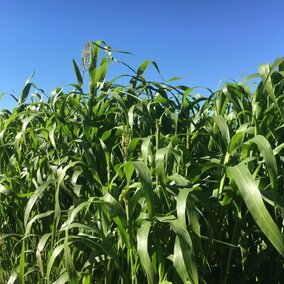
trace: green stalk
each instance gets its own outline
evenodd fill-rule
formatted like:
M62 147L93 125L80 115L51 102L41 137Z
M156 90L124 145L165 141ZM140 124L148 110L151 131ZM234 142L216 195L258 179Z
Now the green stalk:
M189 127L187 125L186 132L186 147L187 151L189 151L190 139L189 131ZM185 175L187 178L188 172L188 167L186 167L185 171Z
M159 119L157 119L156 122L156 151L160 150L159 149L160 141L160 123L161 123Z
M160 122L157 118L156 123L156 154L159 149L160 141ZM160 187L159 186L159 179L157 173L156 175L156 188Z
M126 193L125 192L123 199L124 197L125 208L127 220L128 228L129 240L130 248L128 248L128 253L130 260L131 278L131 283L134 283L134 279L136 279L135 273L134 273L133 269L134 265L133 256L133 251L134 247L133 246L132 229L132 222L129 210L129 203L127 197L128 199L128 189Z
M226 173L227 172L225 172L220 182L220 184L218 190L218 197L219 199L222 194L224 188L226 176L227 176ZM226 152L223 163L223 167L224 165L225 167L228 162L230 157L230 154L227 152Z
M233 249L234 248L230 247L229 250L227 261L227 263L225 273L224 279L222 283L225 284L227 283L229 271L231 266L232 255ZM235 242L236 233L238 224L238 220L236 220L234 226L233 232L231 240L231 243L234 244Z

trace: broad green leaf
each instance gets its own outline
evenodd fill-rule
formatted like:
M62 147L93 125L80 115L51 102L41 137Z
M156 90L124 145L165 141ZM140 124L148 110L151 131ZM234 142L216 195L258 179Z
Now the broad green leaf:
M26 227L27 225L28 219L31 211L36 201L41 198L45 190L48 186L54 182L53 180L48 180L48 181L41 185L33 194L30 198L27 204L24 216L24 223Z
M185 283L186 283L189 277L187 271L183 256L182 247L181 248L179 237L176 237L175 241L174 250L173 260L173 264L180 277L183 281Z
M35 215L27 224L26 226L25 235L27 238L30 234L31 228L34 222L42 218L48 217L49 216L53 214L55 212L52 210L48 210L50 211L46 211L46 212Z
M284 143L281 144L274 149L273 150L273 154L276 155L280 153L284 148Z
M129 126L132 130L133 129L134 121L134 112L136 105L137 104L135 104L131 106L128 111L128 118Z
M152 136L149 136L145 138L142 143L141 148L142 156L145 163L147 166L148 159L150 155L150 149Z
M55 150L57 150L55 139L55 135L54 137L55 134L56 124L53 124L53 126L49 128L49 135L50 141Z
M66 230L66 233L64 243L64 252L65 264L69 278L69 283L74 284L78 283L78 280L76 270L74 265L73 260L70 249L70 242L68 242L68 234Z
M23 239L22 242L22 248L20 256L19 269L19 278L22 284L26 283L25 282L24 278L25 273L26 259L26 239Z
M22 91L20 98L18 102L18 104L23 104L26 100L29 94L31 87L32 86L34 85L31 83L30 82L33 77L35 72L33 72L31 76L30 76L26 82L24 89Z
M174 257L173 262L174 266L182 279L185 283L188 279L194 283L199 283L198 278L198 274L197 269L192 243L190 236L188 232L180 220L176 219L177 220L172 220L168 221L171 227L177 235L178 241L176 238L174 253Z
M47 233L45 234L41 237L39 243L38 241L37 249L40 253L43 250L48 240L51 236L51 233Z
M281 215L282 219L284 219L284 200L278 192L265 190L261 190L261 195L262 193L263 200L275 208L276 207L279 211Z
M126 220L126 217L124 209L122 207L118 201L108 192L107 191L101 199L108 209L109 213L112 217L118 217L122 220Z
M226 145L228 145L230 141L230 134L228 126L226 122L226 121L223 116L219 115L213 117L215 122L217 125L221 133L222 138Z
M274 156L273 151L270 144L267 139L263 136L262 135L258 135L246 142L247 144L251 143L255 143L258 147L264 159L269 175L271 183L273 189L277 189L277 183L278 185L277 179L277 175L278 175L277 171L277 167L276 160Z
M113 92L113 93L110 94L114 97L114 98L119 104L122 110L125 115L125 117L128 117L128 111L124 102L121 96Z
M174 174L168 177L168 179L174 181L177 186L185 187L189 185L189 184L185 177L177 173Z
M83 81L81 73L79 68L76 62L74 61L76 60L71 61L73 62L73 65L77 79L77 81L80 87L83 85Z
M273 87L271 79L271 69L269 65L270 64L261 64L258 69L260 75L263 83L272 101L276 104L277 104L276 98L275 96Z
M272 71L269 65L270 64L261 64L258 69L262 80L262 82L270 98L277 108L282 119L282 123L284 120L284 118L282 112L275 95L274 88L272 81L271 76ZM277 66L277 63L276 64Z
M125 163L124 166L124 170L128 186L130 184L131 178L133 174L134 170L134 166L132 162L130 161L129 161Z
M89 67L88 65L90 79L91 83L94 83L96 72L98 58L100 51L100 45L101 41L100 40L95 43L92 48L90 48L90 56Z
M145 164L145 163L138 161L134 162L133 163L134 167L137 173L142 186L143 194L146 200L148 211L149 216L150 220L151 220L154 214L154 207L153 190L153 186L151 178L150 170L149 169Z
M63 223L61 228L69 227L74 221L77 216L80 212L81 211L85 208L90 205L91 202L90 201L86 201L79 204L79 205L72 209L71 209L67 220Z
M137 234L137 248L138 254L140 258L141 264L143 268L146 273L148 282L149 284L153 284L156 283L155 280L155 276L150 257L148 251L148 243L149 233L151 226L150 222L144 220L140 228L138 229Z
M187 200L189 193L194 189L190 188L185 188L181 190L177 198L177 216L183 226L186 228L186 208Z
M228 152L230 154L231 154L235 151L241 146L241 142L243 137L243 132L237 132L231 139L229 143Z
M61 244L59 245L53 249L51 256L48 261L47 268L46 276L47 284L50 284L51 282L50 276L51 270L55 261L59 254L63 251L64 247L64 244Z
M156 172L161 182L162 181L165 185L166 181L165 164L167 163L166 156L168 154L169 150L168 148L160 148L162 149L158 149L155 156L155 160Z
M96 75L96 79L95 77L96 82L104 82L104 81L106 77L108 66L108 60L107 58L103 58L101 62L101 64L99 68L97 68Z
M105 144L103 141L104 140L99 139L100 143L104 153L106 161L107 167L106 172L107 170L107 176L108 186L110 182L110 173L111 175L110 170L111 172L110 165L110 153Z
M151 64L152 64L159 74L161 75L160 71L158 67L158 66L155 61L151 60L147 60L143 62L139 67L137 71L137 75L138 77L142 75L145 71L150 63Z
M248 209L255 221L268 239L282 256L284 257L284 242L283 235L270 215L265 206L261 195L256 182L253 178L247 167L244 165L240 165L228 168L227 171L230 177L233 179L237 186Z
M124 210L120 204L110 193L106 192L104 196L102 198L103 203L107 208L110 215L113 220L117 225L124 242L127 247L130 247L129 238L129 236L126 230L127 219L126 218L126 214Z
M63 272L60 276L53 284L61 284L70 283L69 280L70 279L68 274L65 270L65 272Z

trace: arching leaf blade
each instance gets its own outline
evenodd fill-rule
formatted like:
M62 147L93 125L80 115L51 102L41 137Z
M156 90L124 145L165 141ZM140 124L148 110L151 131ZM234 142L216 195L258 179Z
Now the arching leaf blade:
M230 177L233 179L237 186L247 207L255 221L266 236L279 253L284 257L284 242L283 235L267 210L264 204L261 194L259 190L256 182L253 178L246 165L241 164L234 167L228 167L227 171Z
M151 224L149 221L144 221L139 229L138 228L137 235L137 250L140 258L141 264L147 275L148 283L150 284L154 284L155 282L154 272L149 254L148 253L148 238L150 230Z

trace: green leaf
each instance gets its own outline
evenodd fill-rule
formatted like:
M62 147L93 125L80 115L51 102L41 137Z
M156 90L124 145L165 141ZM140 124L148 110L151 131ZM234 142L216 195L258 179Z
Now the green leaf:
M28 237L30 234L31 228L34 222L42 218L48 217L49 216L53 214L55 212L52 210L48 210L50 211L47 211L43 213L37 214L32 218L31 219L27 224L26 226L25 235L26 236Z
M0 193L1 193L8 196L11 192L11 191L4 186L5 185L0 184Z
M52 127L49 128L49 135L50 141L55 150L57 151L57 149L55 139L54 137L56 126L55 122Z
M27 204L26 209L24 215L24 223L26 227L27 225L28 219L31 211L36 201L41 198L43 194L45 189L52 183L55 181L51 180L48 180L48 181L41 185L33 194L30 198Z
M185 188L181 190L177 198L177 216L180 221L184 227L185 229L186 227L186 208L187 200L189 193L194 189L190 188Z
M26 255L25 257L26 251L26 241L24 238L22 241L22 248L20 256L19 269L19 278L22 284L26 283L25 282L24 277L25 279L24 275L26 263Z
M192 242L190 236L188 232L180 220L176 219L177 220L171 220L167 222L171 225L171 227L176 234L176 240L175 244L174 253L173 263L175 268L184 282L191 280L195 284L199 284L198 277L197 268L194 254Z
M18 275L16 271L12 271L12 272L7 283L8 284L14 284L18 277Z
M74 61L76 60L73 60L73 64L75 72L77 79L77 81L80 87L82 87L83 83L83 81L81 73L79 68L76 62Z
M173 77L167 80L168 84L170 82L176 81L184 78L182 77Z
M148 251L148 242L149 232L151 227L151 223L148 221L144 220L140 228L138 229L137 234L137 248L138 254L140 258L141 264L143 268L146 273L148 282L149 284L153 284L157 282L155 282L155 277L154 272L151 261Z
M262 82L270 98L277 108L282 119L282 123L284 121L284 117L280 107L278 103L275 95L274 88L271 77L271 73L272 73L274 67L277 66L278 62L276 62L275 66L271 69L269 65L270 64L264 64L260 65L258 69L262 80ZM279 62L280 64L280 61Z
M47 233L45 234L41 237L39 243L38 241L37 249L40 253L43 250L48 240L51 236L51 233Z
M229 143L228 152L230 154L231 154L235 151L241 146L241 142L243 137L243 132L237 132L231 139Z
M124 102L121 96L113 92L111 94L114 98L119 104L122 110L125 115L125 117L128 117L128 111Z
M273 148L273 153L274 155L278 155L284 148L284 143L283 143L279 145L274 149Z
M94 83L95 77L96 75L96 71L98 58L100 51L100 46L101 42L100 40L96 42L90 50L90 56L89 67L88 65L90 79L91 83Z
M166 181L165 164L167 162L165 158L169 151L169 148L160 148L162 149L158 149L156 153L155 158L156 172L161 182L162 181L165 185Z
M124 170L128 186L130 184L131 178L133 174L134 170L134 166L132 162L130 161L129 161L125 163L124 166Z
M30 76L26 82L24 89L22 91L20 98L18 102L18 104L20 104L24 103L28 96L31 88L31 86L33 86L32 82L31 84L30 82L33 77L35 72L33 72L31 76Z
M147 165L148 158L150 157L150 153L151 151L150 149L152 142L151 143L152 136L149 136L145 138L144 139L141 146L141 150L143 159L146 165Z
M137 71L137 75L138 77L142 75L145 71L150 63L151 64L152 64L159 74L161 74L159 69L158 66L155 61L151 60L147 60L143 62L139 67Z
M174 181L177 186L185 187L188 186L189 183L188 182L185 177L184 177L181 175L177 173L174 174L168 177L168 179Z
M108 66L108 62L109 62L107 58L103 58L101 62L101 64L99 68L97 68L95 81L100 83L104 81L106 77Z
M111 217L118 217L122 220L125 221L126 219L126 215L124 210L120 204L110 193L106 192L102 198L101 199L108 209L108 211ZM125 223L124 225L126 225Z
M69 272L64 271L66 272L63 272L60 276L53 284L61 284L70 283L69 280L70 279L68 273Z
M248 209L257 224L268 239L282 256L284 257L284 242L283 235L270 215L265 206L260 192L256 183L248 169L245 165L239 165L237 166L228 168L227 171L230 177L233 179L237 186Z
M187 271L183 256L182 248L180 244L180 241L178 237L175 238L174 250L173 261L173 265L180 277L183 281L183 283L186 283L189 277Z
M153 188L150 171L148 167L146 166L144 162L136 161L138 162L133 162L134 167L138 175L141 182L143 193L144 196L146 200L148 211L149 216L150 220L151 220L154 214L153 192Z
M220 130L222 138L226 145L228 145L230 141L230 134L228 126L224 117L220 115L218 115L213 117L215 122Z
M51 256L48 261L47 268L46 276L47 282L47 284L50 284L51 282L50 276L51 270L55 261L58 256L62 251L64 248L64 244L61 244L59 245L55 248L53 250Z
M69 278L70 284L77 284L78 282L76 270L74 265L72 256L71 254L69 244L70 246L70 242L68 242L68 231L66 231L66 233L64 243L64 252L65 264L66 268Z
M265 137L261 135L256 135L255 137L250 140L246 142L246 144L255 143L258 147L264 159L269 175L271 183L273 189L276 189L278 184L277 179L277 165L271 145Z

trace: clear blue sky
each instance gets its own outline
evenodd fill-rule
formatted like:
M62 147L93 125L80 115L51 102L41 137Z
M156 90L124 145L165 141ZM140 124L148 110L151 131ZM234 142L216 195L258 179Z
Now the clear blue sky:
M262 63L273 62L275 58L284 56L283 16L284 0L267 1L263 0L221 0L174 0L146 0L142 1L126 0L93 1L89 0L35 0L11 0L1 2L0 33L0 93L14 93L19 96L26 80L32 72L36 71L33 81L37 86L43 88L48 95L53 88L76 82L72 65L72 58L79 62L84 43L90 39L94 41L102 39L109 43L113 48L131 51L133 55L118 55L118 57L136 68L143 60L152 59L157 62L165 78L188 75L181 82L190 86L204 85L216 90L220 80L231 78L237 80L243 74L248 75L257 71L257 66ZM7 95L0 102L0 108L10 108L15 104Z

